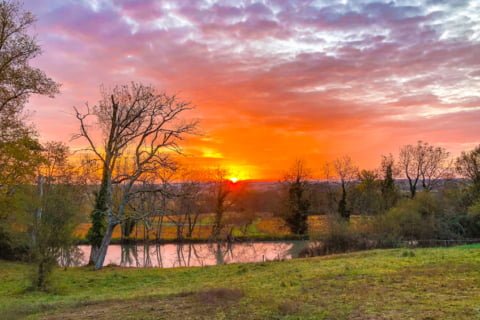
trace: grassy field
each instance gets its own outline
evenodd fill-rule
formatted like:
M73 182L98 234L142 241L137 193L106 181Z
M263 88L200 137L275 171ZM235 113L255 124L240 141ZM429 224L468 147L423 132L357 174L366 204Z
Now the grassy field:
M480 246L465 246L452 248L379 250L332 256L276 262L196 268L158 269L124 269L112 266L96 273L87 268L73 268L66 270L56 270L53 277L54 291L50 293L32 292L28 290L30 266L18 263L0 262L0 318L7 319L195 319L480 319Z

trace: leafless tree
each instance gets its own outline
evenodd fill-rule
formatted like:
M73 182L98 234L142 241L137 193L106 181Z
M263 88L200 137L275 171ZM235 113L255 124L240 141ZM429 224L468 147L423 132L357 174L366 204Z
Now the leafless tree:
M180 175L181 181L177 187L174 203L174 216L171 217L172 222L177 226L177 239L182 240L184 236L189 239L192 238L194 230L201 212L202 205L205 200L205 189L200 177L199 172L195 172L191 170L183 170Z
M96 238L101 237L101 242L94 243L92 247L94 264L96 269L102 268L108 246L110 242L114 228L125 220L125 210L130 201L139 194L143 192L156 192L162 190L143 190L138 186L139 182L163 168L174 168L171 153L181 153L178 143L188 134L193 132L196 126L196 122L185 122L180 119L181 114L191 109L189 104L180 100L175 96L171 96L161 93L157 93L153 87L133 82L131 85L117 86L111 90L102 89L102 99L92 108L86 106L86 113L81 112L75 107L76 117L80 124L80 133L73 138L84 138L88 143L88 150L96 156L102 164L102 179L98 193L95 209L100 218L106 218L106 226L104 231L100 228ZM118 161L127 154L131 159L131 165L125 170L117 170ZM115 205L113 196L114 186L119 189L121 195ZM92 118L95 122L95 126L101 130L100 137L96 136L92 129Z
M463 152L457 159L455 163L457 173L464 177L468 179L477 193L480 193L480 145L472 150L467 152Z
M410 197L414 198L416 194L418 185L420 182L424 190L429 191L435 187L441 179L447 177L452 163L448 163L449 153L443 148L430 145L426 142L418 141L416 145L405 145L400 149L398 165L399 165L399 171L405 176L409 183Z

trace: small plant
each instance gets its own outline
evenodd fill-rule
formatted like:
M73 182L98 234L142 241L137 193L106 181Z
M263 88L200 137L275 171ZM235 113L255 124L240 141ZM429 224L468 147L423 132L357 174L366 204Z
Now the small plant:
M403 250L401 256L404 257L414 257L416 256L414 251L412 250Z

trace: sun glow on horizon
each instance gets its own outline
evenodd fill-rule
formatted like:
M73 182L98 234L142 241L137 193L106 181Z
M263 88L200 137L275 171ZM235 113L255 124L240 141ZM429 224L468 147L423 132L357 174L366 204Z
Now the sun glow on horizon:
M257 172L254 167L249 165L245 165L229 164L230 165L225 165L225 166L227 173L226 178L233 183L244 180L247 180L251 179L257 175Z

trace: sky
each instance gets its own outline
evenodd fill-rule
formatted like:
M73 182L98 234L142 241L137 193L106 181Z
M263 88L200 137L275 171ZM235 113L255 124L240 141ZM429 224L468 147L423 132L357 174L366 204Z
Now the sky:
M24 6L38 17L34 31L44 53L32 63L63 85L57 98L32 97L28 108L43 140L60 140L68 142L74 148L81 148L83 141L68 141L79 130L72 109L99 101L99 85L111 86L137 81L153 85L160 91L176 95L196 106L188 117L199 119L201 135L189 137L184 143L185 161L198 166L222 166L241 179L278 179L295 159L304 159L311 168L320 168L323 163L348 154L362 168L376 168L382 154L397 154L400 146L422 140L445 147L455 155L480 143L480 1L402 0L395 1L273 0L190 0L161 1L149 0L26 0Z

